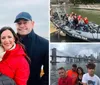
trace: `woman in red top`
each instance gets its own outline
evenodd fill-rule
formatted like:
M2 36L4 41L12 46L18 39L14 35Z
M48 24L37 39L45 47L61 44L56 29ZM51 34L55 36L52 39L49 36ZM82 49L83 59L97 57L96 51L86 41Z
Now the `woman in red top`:
M27 81L29 77L30 72L29 65L29 59L24 51L23 47L18 40L18 39L15 33L12 29L13 28L7 27L3 27L0 31L0 43L4 49L4 53L2 58L0 62L0 73L1 73L11 78L15 81L16 85L27 85Z

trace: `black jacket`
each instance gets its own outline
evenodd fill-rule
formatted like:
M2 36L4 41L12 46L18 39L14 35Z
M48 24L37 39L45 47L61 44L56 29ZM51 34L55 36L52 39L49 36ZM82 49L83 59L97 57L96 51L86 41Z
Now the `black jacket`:
M28 85L48 85L49 81L48 82L49 78L48 80L49 71L48 73L49 69L48 67L49 63L49 53L48 55L49 51L49 44L48 40L45 39L41 37L34 33L33 29L31 32L32 33L30 33L22 38L18 33L18 35L21 42L21 43L25 45L25 48L27 53L31 60L30 73L30 77L28 83ZM43 68L44 70L44 74L45 72L44 77L43 75L40 79L40 74L41 68L42 64L44 68Z

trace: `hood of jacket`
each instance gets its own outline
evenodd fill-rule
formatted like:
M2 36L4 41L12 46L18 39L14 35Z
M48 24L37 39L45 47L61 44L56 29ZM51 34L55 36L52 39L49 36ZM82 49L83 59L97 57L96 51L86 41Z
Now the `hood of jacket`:
M14 49L6 51L6 52L3 57L3 61L4 60L8 58L15 57L25 57L26 55L26 54L23 49L21 45L20 44L16 44L16 47ZM14 57L14 55L15 55L15 56Z

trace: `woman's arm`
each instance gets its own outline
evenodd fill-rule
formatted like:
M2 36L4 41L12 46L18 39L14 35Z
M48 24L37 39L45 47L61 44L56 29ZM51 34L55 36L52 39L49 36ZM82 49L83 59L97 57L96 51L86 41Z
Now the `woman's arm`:
M22 59L20 59L20 64L19 62L18 67L15 74L14 80L16 81L17 85L27 85L27 83L29 76L30 72L29 65L26 59L24 58Z

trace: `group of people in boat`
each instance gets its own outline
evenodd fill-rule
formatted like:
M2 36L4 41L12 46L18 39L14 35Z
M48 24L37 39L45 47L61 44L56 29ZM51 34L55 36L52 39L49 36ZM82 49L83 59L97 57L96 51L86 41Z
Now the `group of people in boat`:
M88 19L89 18L85 17L84 18L80 15L75 14L77 13L72 12L69 16L69 14L61 15L61 19L65 21L66 21L66 25L69 25L71 29L72 28L79 30L88 31L88 22L89 24Z
M77 13L72 12L71 14L67 14L61 15L60 16L63 21L66 21L65 25L70 26L68 27L72 28L76 30L80 30L88 32L90 27L89 26L88 24L89 22L87 17L85 17L84 18L80 15L75 14ZM58 20L59 18L59 16L57 12L54 12L52 16L53 16L54 19Z

